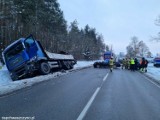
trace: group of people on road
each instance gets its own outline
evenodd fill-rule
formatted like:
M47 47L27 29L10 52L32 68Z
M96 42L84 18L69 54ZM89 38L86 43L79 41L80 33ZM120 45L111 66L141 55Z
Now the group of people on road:
M139 70L142 72L147 72L147 68L148 64L147 58L146 60L144 57L142 58L141 59L139 62L137 58L124 58L121 63L121 68L123 69L127 69L132 71ZM112 57L111 58L109 62L110 67L110 71L112 72L114 64L114 61Z
M127 58L122 60L122 69L127 69L132 71L139 70L142 72L147 72L147 68L148 64L147 58L146 60L144 57L142 58L141 59L139 62L137 58Z

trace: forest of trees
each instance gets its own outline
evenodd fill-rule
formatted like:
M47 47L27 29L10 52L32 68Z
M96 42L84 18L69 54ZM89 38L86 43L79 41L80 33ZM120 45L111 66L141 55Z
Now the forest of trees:
M78 24L76 20L69 24L68 26L67 22L64 17L63 12L60 8L60 6L57 0L0 0L0 53L2 52L7 45L18 39L22 37L26 37L31 34L38 40L41 41L42 44L45 49L51 52L55 52L57 53L60 51L64 51L74 55L75 59L81 59L88 58L88 56L92 57L92 59L98 59L104 51L105 50L105 46L104 42L103 37L102 35L97 33L96 29L91 27L87 25L83 28L79 29Z
M131 40L130 44L126 47L127 52L127 56L130 57L138 57L136 56L141 57L147 57L145 56L150 57L151 57L151 51L150 53L148 46L142 41L143 40L139 41L138 37L134 36L131 38Z

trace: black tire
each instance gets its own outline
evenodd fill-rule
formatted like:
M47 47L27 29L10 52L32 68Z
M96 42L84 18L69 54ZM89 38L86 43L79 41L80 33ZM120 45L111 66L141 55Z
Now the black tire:
M93 67L96 68L97 67L96 64L93 64Z
M40 64L40 69L39 70L40 74L45 75L49 74L51 70L51 69L48 63L44 62L43 62L41 63Z
M12 81L14 81L18 80L18 78L14 76L11 76Z
M68 63L70 67L69 69L73 69L74 66L70 60Z
M70 65L70 69L73 69L74 67L71 63Z
M64 70L68 70L72 68L71 67L68 61L62 61L62 67Z
M18 80L18 76L14 73L12 73L11 77L12 81L14 81Z
M98 63L94 63L93 67L94 65L94 68L100 68L102 66Z

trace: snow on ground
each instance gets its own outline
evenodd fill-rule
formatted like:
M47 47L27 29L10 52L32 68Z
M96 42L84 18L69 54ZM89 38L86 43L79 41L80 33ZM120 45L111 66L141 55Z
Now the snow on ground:
M74 65L74 68L77 68L75 69L80 68L93 65L93 63L96 61L77 61L77 64Z
M31 78L29 78L17 81L12 81L12 79L11 79L8 71L6 67L7 66L3 66L1 70L0 68L0 95L9 93L10 92L21 89L22 88L29 86L31 86L36 83L50 79L58 76L67 74L69 72L58 72L52 73L48 75L44 75L38 76ZM88 66L89 66L93 65L94 61L77 61L77 63L74 67L75 70L78 69Z
M150 63L148 66L147 70L147 74L146 72L145 74L154 79L160 83L160 67L155 67L154 68L153 63Z
M0 95L9 93L10 92L21 89L22 88L29 86L31 86L36 83L43 81L59 76L67 74L69 72L58 72L52 73L48 75L38 76L31 78L21 80L17 81L12 81L10 77L9 73L6 67L4 65L1 70L0 68ZM148 66L148 71L147 73L143 73L145 74L156 80L160 82L160 68L157 68L153 66L154 65L150 63ZM75 71L76 69L80 69L84 67L91 66L92 66L95 61L77 61L77 63L74 67Z

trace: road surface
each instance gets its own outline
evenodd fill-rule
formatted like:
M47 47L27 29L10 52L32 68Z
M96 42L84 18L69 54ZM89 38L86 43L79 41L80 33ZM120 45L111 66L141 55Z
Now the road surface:
M144 77L141 73L137 72L132 72L127 70L115 69L112 73L107 69L100 69L89 68L77 71L49 80L50 81L40 83L31 87L26 88L6 96L0 97L0 117L3 117L3 120L6 117L32 117L36 120L82 120L80 119L89 120L160 120L160 87L154 83L150 82L150 80Z

